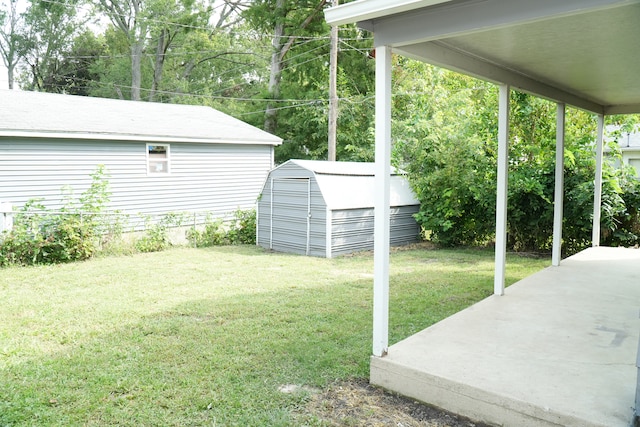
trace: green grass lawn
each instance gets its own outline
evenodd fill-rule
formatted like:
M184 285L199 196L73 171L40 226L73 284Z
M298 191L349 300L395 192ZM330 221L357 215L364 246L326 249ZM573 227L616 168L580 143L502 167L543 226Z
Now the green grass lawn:
M0 426L29 425L232 426L323 425L302 410L309 392L283 393L277 389L286 383L320 389L338 380L368 377L371 344L373 259L369 253L329 260L265 252L257 247L238 246L203 249L179 248L157 253L95 259L84 263L0 270ZM393 343L493 293L493 252L476 250L415 250L394 252L391 259L390 334ZM548 265L548 260L508 257L507 279L510 284Z

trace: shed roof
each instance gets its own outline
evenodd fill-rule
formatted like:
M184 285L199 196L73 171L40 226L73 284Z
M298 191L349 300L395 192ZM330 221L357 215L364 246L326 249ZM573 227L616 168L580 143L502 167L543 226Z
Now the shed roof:
M0 96L0 136L88 139L164 142L182 142L278 145L282 143L282 139L212 108L204 106L154 103L22 91L2 90Z
M640 113L640 80L636 77L640 64L640 0L400 0L393 2L382 0L358 0L325 10L327 21L334 25L356 22L362 27L374 32L376 46L392 46L395 52L494 82L508 84L517 89L600 114Z
M375 188L375 163L355 162L336 162L313 160L289 160L295 164L314 173L317 182L328 208L334 210L347 209L370 208L374 206ZM390 206L401 206L416 205L420 203L416 198L403 171L392 168L390 190Z
M342 162L334 161L312 160L303 160L293 159L289 161L318 174L337 175L375 176L375 163L365 162ZM407 175L404 171L391 167L391 175Z

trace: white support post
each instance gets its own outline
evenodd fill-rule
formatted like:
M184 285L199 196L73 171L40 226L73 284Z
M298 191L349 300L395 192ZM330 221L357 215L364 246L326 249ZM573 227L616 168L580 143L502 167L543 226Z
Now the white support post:
M7 202L0 202L0 233L5 232L10 232L13 228L13 207L11 203Z
M373 356L383 357L387 352L388 348L389 298L389 259L390 237L390 163L391 141L391 47L379 45L376 49L375 104L375 161L374 258L373 342Z
M510 89L509 85L503 84L499 86L499 108L498 141L497 180L496 211L496 231L495 256L494 295L504 295L506 267L507 214L508 178L508 150L509 128L509 100Z
M602 187L602 174L603 152L604 115L597 115L597 128L596 151L596 168L594 184L594 204L592 232L592 246L597 248L600 244L600 233L601 211Z
M552 266L559 266L561 261L563 213L564 205L564 154L565 132L565 104L558 102L557 108L556 143L555 183L554 200L554 218L553 233L552 256Z

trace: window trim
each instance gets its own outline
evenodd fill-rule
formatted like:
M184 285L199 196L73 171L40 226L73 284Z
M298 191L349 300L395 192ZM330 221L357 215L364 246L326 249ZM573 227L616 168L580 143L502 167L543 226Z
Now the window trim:
M162 176L171 174L171 155L170 144L163 143L159 144L155 143L146 143L146 149L145 153L146 157L146 167L147 175ZM150 152L153 147L166 147L166 160L152 159L150 155ZM151 166L151 162L155 160L159 162L166 162L166 171L152 171Z

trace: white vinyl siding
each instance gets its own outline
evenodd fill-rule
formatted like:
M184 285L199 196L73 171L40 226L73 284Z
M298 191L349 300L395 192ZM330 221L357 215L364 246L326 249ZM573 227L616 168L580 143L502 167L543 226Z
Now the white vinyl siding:
M633 167L635 167L634 168L636 172L636 176L640 178L640 158L630 158L629 161L629 165Z
M109 208L129 213L158 214L176 211L210 210L224 214L240 209L253 208L270 168L273 147L269 145L171 143L171 174L166 174L159 180L157 175L147 173L147 144L143 142L64 140L5 139L0 141L0 199L19 207L31 198L44 198L47 208L57 208L63 205L61 190L65 188L78 198L91 184L91 175L99 165L104 165L108 175L111 195Z

